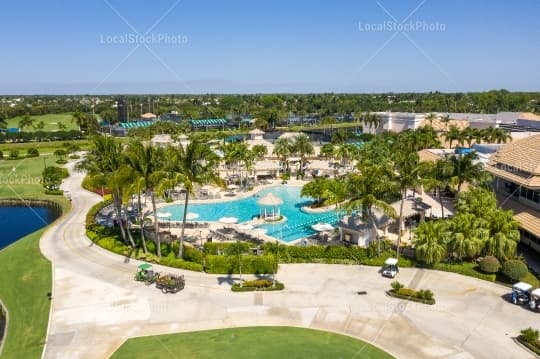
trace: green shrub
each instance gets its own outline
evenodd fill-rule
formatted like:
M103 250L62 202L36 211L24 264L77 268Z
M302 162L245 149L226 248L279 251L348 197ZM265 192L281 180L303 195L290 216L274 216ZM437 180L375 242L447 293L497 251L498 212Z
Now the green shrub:
M520 334L521 339L528 343L533 344L537 344L539 337L539 331L535 330L530 327L525 329L521 330Z
M207 273L216 274L227 274L240 273L240 265L237 256L229 256L208 254L205 259L206 269L205 267ZM249 274L268 274L273 273L275 266L275 260L273 255L268 254L263 256L247 255L241 257L242 267L242 273Z
M403 287L396 292L399 294L403 296L416 297L416 292L415 290Z
M68 157L71 159L79 159L81 158L80 155L73 154Z
M523 261L519 260L509 260L504 262L501 269L501 273L510 279L515 281L519 280L524 277L528 274L528 269L526 265Z
M492 256L485 256L479 263L479 268L482 272L487 273L497 273L501 267L501 265L499 261L496 257Z
M433 300L434 295L432 291L430 290L418 290L416 293L416 297L420 299L426 300L428 301Z
M11 150L9 155L9 159L18 159L19 157L19 150L14 149L12 150Z
M272 286L273 282L272 280L268 279L255 279L257 280L252 280L244 281L242 284L242 286L259 288L267 288Z
M194 271L201 272L204 270L202 264L197 263L183 260L183 259L176 258L175 253L171 252L168 256L165 256L158 260L159 263L167 266Z
M185 246L183 248L182 256L185 261L193 262L196 263L203 264L204 260L204 254L199 250L191 247Z
M67 164L68 161L64 159L59 159L55 161L55 163L63 165L63 164Z
M431 266L432 269L455 273L472 277L493 282L495 282L496 278L496 274L488 274L480 272L478 267L476 264L468 262L464 262L456 264L444 263L438 263Z
M32 148L28 148L27 151L26 157L30 158L33 157L38 157L40 154L38 149L34 147L30 147Z
M63 195L63 190L57 189L46 189L44 192L45 194L50 195Z
M404 288L404 285L397 281L393 281L391 284L392 289L396 292L397 292L402 288Z

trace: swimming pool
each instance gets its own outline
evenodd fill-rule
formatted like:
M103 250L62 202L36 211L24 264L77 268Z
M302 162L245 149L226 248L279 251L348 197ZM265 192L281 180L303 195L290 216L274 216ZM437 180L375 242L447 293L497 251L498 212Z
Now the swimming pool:
M286 217L286 221L274 224L268 223L259 226L256 228L263 228L267 235L289 242L311 235L316 232L310 226L318 222L325 222L333 225L337 223L337 211L331 211L314 214L301 211L301 207L307 205L312 202L312 199L300 196L301 186L282 185L264 189L247 198L223 202L213 203L190 203L188 206L188 213L192 212L198 215L197 221L217 221L223 217L234 217L238 218L239 223L249 221L254 217L259 215L260 206L257 203L258 199L270 192L283 200L283 205L280 207L282 215ZM183 204L166 206L164 210L171 213L171 220L177 221L181 221L183 217Z

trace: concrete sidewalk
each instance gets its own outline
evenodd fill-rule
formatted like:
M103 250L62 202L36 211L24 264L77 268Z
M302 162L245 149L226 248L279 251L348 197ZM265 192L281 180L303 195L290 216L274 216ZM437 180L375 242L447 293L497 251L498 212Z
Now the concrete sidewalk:
M63 185L71 193L73 209L71 213L48 230L41 240L41 250L55 265L54 295L50 328L44 357L57 359L90 358L107 358L129 337L216 328L261 325L286 325L321 329L342 333L368 341L400 358L531 358L529 354L515 344L511 338L528 326L537 327L540 315L509 303L501 297L509 291L498 285L450 273L412 269L402 269L397 279L404 284L420 289L432 289L438 304L430 306L390 298L384 292L389 289L391 280L380 277L377 267L306 264L280 265L278 279L286 284L286 291L262 293L231 293L230 286L233 278L156 267L160 270L182 273L186 276L186 289L176 294L164 295L154 287L132 280L139 262L113 254L93 245L84 235L85 216L89 208L100 200L99 196L80 189L83 174L73 172ZM368 291L366 295L357 295L360 290Z

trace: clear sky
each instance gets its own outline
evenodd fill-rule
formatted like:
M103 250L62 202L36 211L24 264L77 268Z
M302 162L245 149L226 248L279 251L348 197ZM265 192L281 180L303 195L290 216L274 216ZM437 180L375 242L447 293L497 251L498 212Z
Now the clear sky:
M511 90L540 90L540 0L464 0L377 0L226 0L97 0L79 1L57 0L1 0L0 5L0 32L3 46L0 55L0 94L120 93L293 92L471 91L505 88Z

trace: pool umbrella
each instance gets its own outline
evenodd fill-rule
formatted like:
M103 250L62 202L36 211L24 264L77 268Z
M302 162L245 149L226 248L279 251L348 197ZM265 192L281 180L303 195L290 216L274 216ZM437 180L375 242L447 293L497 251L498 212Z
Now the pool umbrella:
M234 217L223 217L219 219L219 222L225 224L234 224L238 222L238 218Z
M254 226L249 224L238 224L237 227L238 229L243 230L250 230L254 229Z
M198 218L199 216L199 214L192 212L188 212L186 215L186 219L189 220L193 220Z
M332 231L334 228L333 226L327 223L321 222L320 222L311 226L315 231L320 232L328 231Z

